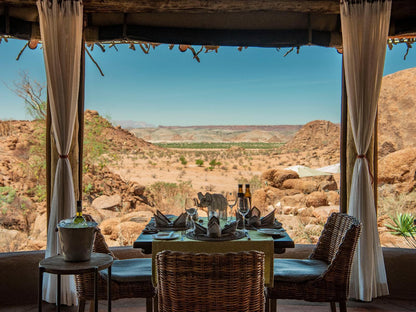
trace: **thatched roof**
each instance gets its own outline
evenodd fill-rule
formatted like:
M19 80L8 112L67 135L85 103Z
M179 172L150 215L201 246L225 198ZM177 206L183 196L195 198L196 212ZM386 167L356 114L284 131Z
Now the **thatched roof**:
M114 40L137 40L151 42L214 45L251 46L292 47L311 44L323 46L336 47L341 45L341 29L339 13L339 0L170 0L84 0L85 26L86 41L95 42L110 42ZM0 0L0 35L8 35L22 39L39 38L38 13L37 15L36 0ZM416 36L416 0L393 0L390 32L389 37Z

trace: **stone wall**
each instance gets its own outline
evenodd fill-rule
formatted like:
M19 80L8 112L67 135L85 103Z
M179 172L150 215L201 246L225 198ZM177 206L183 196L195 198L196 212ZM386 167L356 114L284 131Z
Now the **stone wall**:
M35 304L37 301L38 277L38 262L44 258L44 251L31 251L28 252L0 253L0 274L2 282L0 284L0 301L3 306L12 306L30 304ZM383 252L384 256L391 298L410 300L414 300L414 295L416 292L416 265L416 250L411 249L383 248ZM277 256L287 258L306 258L311 252L313 245L299 245L293 249L287 249L287 253ZM136 257L151 257L141 253L140 250L129 247L119 247L111 249L120 259Z

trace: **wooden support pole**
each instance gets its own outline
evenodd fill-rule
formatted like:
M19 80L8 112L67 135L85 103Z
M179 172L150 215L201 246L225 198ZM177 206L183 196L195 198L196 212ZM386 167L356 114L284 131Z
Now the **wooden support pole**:
M378 204L378 182L377 184L378 178L378 112L375 119L375 120L373 136L374 138L373 153L373 173L374 181L373 186L374 196L374 200L376 212L377 214Z
M342 57L342 84L341 107L341 128L340 151L340 212L346 213L348 209L348 204L347 179L347 143L348 121L347 94L346 89L345 77L344 58L344 54Z
M49 224L49 220L51 208L52 185L51 164L52 155L51 148L51 119L50 104L48 94L47 97L47 106L46 129L46 183L46 205L47 209L46 213L47 219L47 224Z
M83 40L82 42L81 61L79 92L78 103L78 122L79 126L78 137L78 143L79 147L78 152L79 153L78 158L78 187L79 193L78 200L82 200L83 188L83 149L84 127L84 114L85 92L85 41Z

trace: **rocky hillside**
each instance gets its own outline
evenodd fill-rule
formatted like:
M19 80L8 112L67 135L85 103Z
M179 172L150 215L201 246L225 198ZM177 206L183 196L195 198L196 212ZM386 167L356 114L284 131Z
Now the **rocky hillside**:
M379 152L381 157L398 150L410 147L416 147L416 121L415 117L416 113L416 68L411 68L388 75L383 78L380 95L378 114L378 118Z
M131 152L138 152L144 150L161 150L161 148L133 135L130 131L124 129L119 126L113 127L109 121L101 116L97 111L90 110L86 110L84 115L85 125L87 132L85 136L87 139L89 134L96 135L96 139L99 137L108 141L107 147L113 152L119 153L124 151ZM91 131L87 131L89 127L91 127Z
M35 250L45 248L46 240L46 196L45 187L46 183L45 168L45 123L41 121L0 121L0 252L19 250ZM134 154L142 151L163 150L137 137L127 131L113 126L96 112L86 110L85 115L84 168L84 189L86 189L84 196L85 203L88 204L87 212L93 212L101 220L115 214L115 210L133 214L135 218L139 218L150 208L148 200L144 195L144 187L134 182L125 181L105 167L106 161L100 161L100 167L95 167L93 162L109 155L118 155L122 153ZM118 195L109 199L105 197L123 193L123 196ZM133 213L138 210L143 211L138 215Z
M328 121L321 120L317 120L308 123L302 127L288 143L282 148L282 152L307 151L319 150L325 152L330 152L334 151L339 150L340 126Z

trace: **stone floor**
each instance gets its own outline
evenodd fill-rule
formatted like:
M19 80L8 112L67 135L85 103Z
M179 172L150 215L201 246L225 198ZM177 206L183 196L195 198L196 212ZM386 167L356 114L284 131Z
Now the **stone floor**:
M378 298L369 303L365 302L349 301L347 305L348 312L364 312L368 311L375 312L384 311L393 312L416 311L416 296L414 301L395 300L387 298ZM330 310L329 304L323 303L307 303L302 301L288 300L278 300L278 312L329 312ZM124 299L115 301L112 304L112 311L117 312L145 312L145 299ZM34 312L38 311L37 305L28 305L26 306L22 306L8 307L0 306L0 312ZM56 311L56 305L44 303L43 306L42 311L47 312L52 312ZM77 307L70 307L65 306L61 307L61 312L73 312L77 311ZM99 312L107 312L107 306L105 301L100 301L99 308ZM89 306L87 303L85 311L89 312Z

